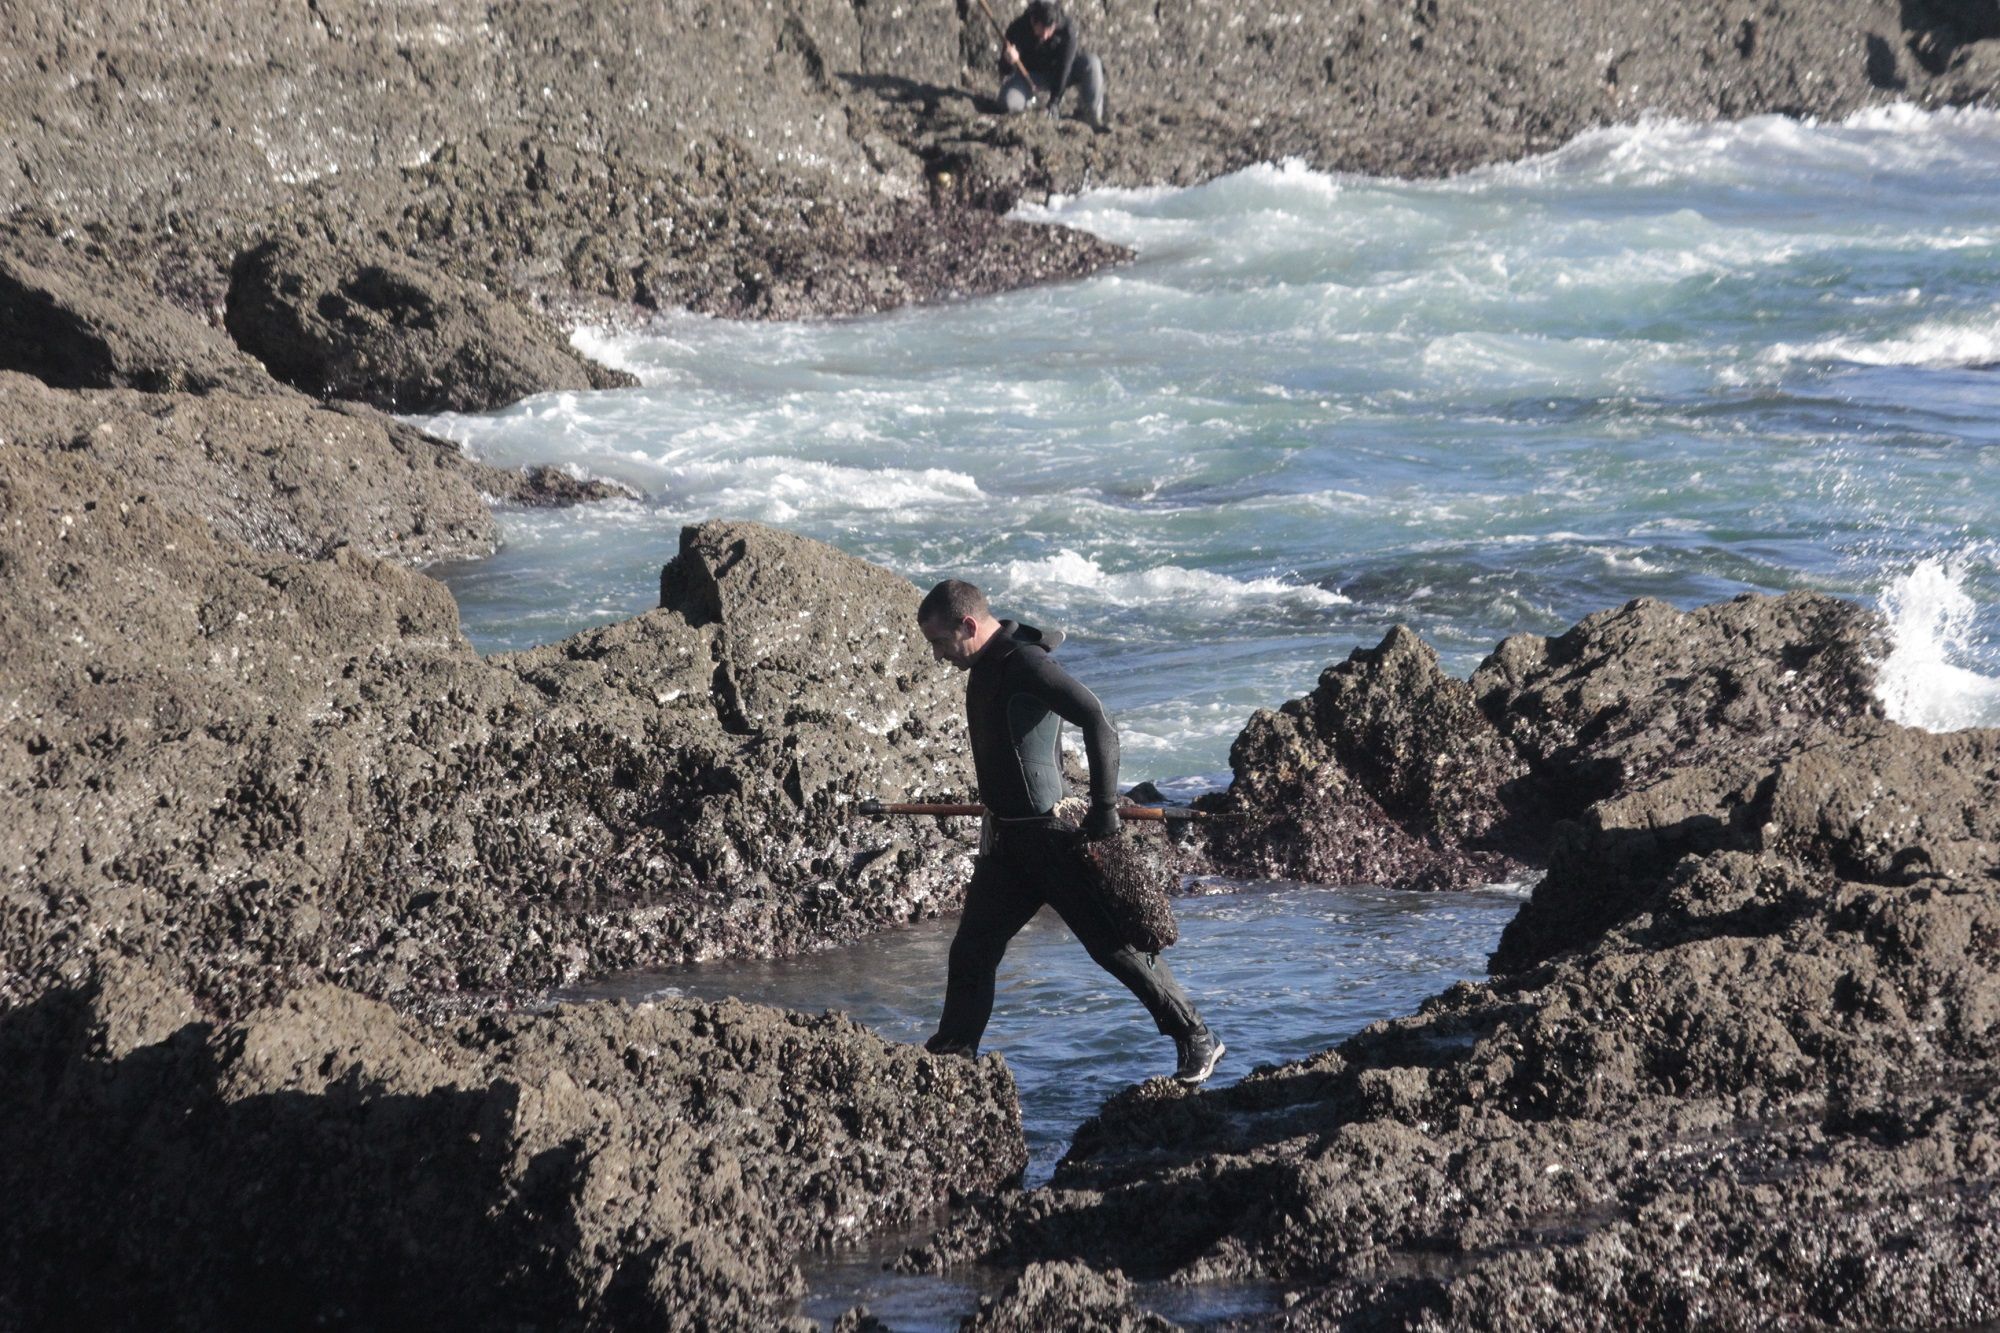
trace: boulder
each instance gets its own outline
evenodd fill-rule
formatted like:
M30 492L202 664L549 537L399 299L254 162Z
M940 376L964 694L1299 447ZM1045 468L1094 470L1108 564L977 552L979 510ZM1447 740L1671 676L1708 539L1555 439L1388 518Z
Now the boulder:
M1518 636L1503 643L1471 677L1482 707L1527 763L1536 802L1557 819L1548 832L1546 874L1521 912L1508 925L1491 962L1496 971L1524 968L1563 950L1587 945L1638 909L1660 874L1684 855L1760 846L1774 764L1844 735L1881 726L1883 708L1873 691L1877 663L1888 653L1881 619L1857 604L1813 593L1748 596L1686 612L1646 599L1587 618L1559 639Z
M240 255L232 270L225 321L232 338L278 379L312 396L355 400L396 412L480 411L504 406L531 394L564 389L596 389L636 385L636 377L598 365L574 350L553 322L410 257L375 248L287 237L265 241Z
M1158 1315L1134 1308L1132 1286L1119 1272L1101 1273L1077 1263L1053 1262L1028 1265L998 1297L982 1299L979 1310L960 1323L961 1333L1171 1333L1179 1327Z
M1685 852L1740 844L1757 815L1755 787L1778 759L1881 720L1874 673L1887 648L1880 617L1849 601L1798 592L1779 597L1752 595L1686 612L1648 599L1589 617L1559 638L1519 635L1502 642L1465 683L1444 677L1434 651L1403 627L1326 670L1311 695L1254 715L1232 747L1233 785L1206 805L1229 818L1207 825L1206 852L1224 873L1289 877L1315 882L1461 887L1520 876L1527 865L1549 867L1534 899L1512 925L1497 957L1510 968L1591 938L1629 909L1621 888L1628 870L1643 877Z
M192 1000L140 966L116 962L86 983L0 1015L0 1133L9 1145L0 1172L11 1205L0 1220L0 1308L26 1327L241 1329L284 1327L782 1327L802 1288L798 1256L911 1222L956 1192L991 1189L1019 1172L1027 1160L1013 1086L1001 1060L947 1060L883 1041L842 1017L811 1018L729 1002L583 1006L428 1028L347 991L311 986L228 1025L197 1017Z
M1519 868L1508 852L1540 850L1510 806L1527 769L1475 704L1469 687L1442 674L1435 651L1405 628L1397 627L1374 649L1356 649L1345 662L1327 668L1311 695L1255 714L1231 748L1233 780L1224 800L1210 804L1227 818L1209 825L1208 850L1224 873L1323 882L1462 887L1506 878Z
M1567 817L1666 771L1711 764L1747 774L1767 771L1773 758L1857 722L1884 716L1874 690L1877 666L1889 649L1880 617L1855 603L1818 594L1796 593L1775 597L1751 594L1686 612L1648 598L1587 617L1557 639L1523 634L1505 640L1477 669L1469 682L1479 705L1531 770L1533 785L1553 819Z
M55 387L203 393L220 389L253 396L278 390L259 366L205 320L161 298L147 285L134 281L103 247L64 245L19 226L0 230L0 371L31 375Z
M312 979L332 979L409 1005L443 1002L456 992L538 989L604 970L730 954L785 955L937 912L955 903L971 849L960 831L856 822L848 812L859 797L961 793L969 786L957 682L930 660L914 627L915 587L828 547L746 524L692 530L669 582L692 591L662 610L529 653L482 661L458 631L456 609L442 585L348 543L304 553L361 516L292 498L281 469L339 466L339 457L279 456L238 477L192 448L156 448L177 425L120 416L132 403L54 399L61 411L112 413L109 438L0 447L0 673L23 760L0 771L0 847L10 868L0 940L0 997L17 1004L110 954L148 960L227 1016ZM366 435L351 416L276 402L275 439L306 421L353 432L350 462L396 466L386 434ZM205 409L254 410L212 394Z

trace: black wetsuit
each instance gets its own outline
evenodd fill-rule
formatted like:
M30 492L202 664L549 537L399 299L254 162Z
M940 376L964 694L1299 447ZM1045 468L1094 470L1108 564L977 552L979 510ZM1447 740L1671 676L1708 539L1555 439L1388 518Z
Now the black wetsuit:
M1075 25L1068 16L1060 16L1046 43L1040 39L1028 15L1024 13L1013 21L1005 31L1004 40L1015 48L1036 85L1052 92L1052 103L1059 104L1069 86L1079 53L1079 44ZM1002 59L1004 68L1011 69Z
M1162 959L1131 946L1085 878L1076 830L1050 813L1063 794L1059 742L1060 720L1081 728L1090 762L1092 802L1115 802L1119 752L1116 733L1098 700L1049 656L1063 636L1006 621L971 666L967 687L967 717L980 794L995 819L990 848L979 857L951 949L945 1006L934 1043L976 1051L993 1006L996 971L1009 942L1044 904L1054 908L1096 962L1134 992L1166 1035L1185 1037L1200 1025L1194 1007Z
M1091 799L1094 804L1116 804L1120 755L1117 733L1096 697L1053 660L1052 653L1065 637L1006 620L970 669L966 697L968 725L979 792L989 811L1002 820L1046 816L1065 795L1059 748L1060 723L1066 720L1082 730L1091 776Z

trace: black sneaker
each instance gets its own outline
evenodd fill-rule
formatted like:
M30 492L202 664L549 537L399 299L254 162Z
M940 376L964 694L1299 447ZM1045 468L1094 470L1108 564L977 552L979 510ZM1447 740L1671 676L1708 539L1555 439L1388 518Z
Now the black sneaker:
M1179 1063L1173 1077L1175 1081L1188 1086L1197 1086L1208 1079L1226 1048L1204 1025L1185 1037L1176 1038Z

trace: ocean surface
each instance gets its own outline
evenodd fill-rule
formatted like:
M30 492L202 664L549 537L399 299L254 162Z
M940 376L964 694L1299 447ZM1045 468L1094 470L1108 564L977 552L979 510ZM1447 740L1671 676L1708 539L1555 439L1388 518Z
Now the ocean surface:
M1749 590L1821 589L1878 603L1896 615L1899 648L1883 687L1899 717L1938 729L2000 720L2000 115L1891 110L1818 126L1769 117L1730 125L1657 124L1593 133L1541 158L1429 183L1330 175L1287 164L1256 167L1194 189L1095 192L1023 214L1086 228L1135 248L1134 264L1079 282L874 317L762 326L671 316L643 336L582 334L581 345L643 378L638 390L539 396L500 413L422 421L493 463L557 462L634 485L645 498L569 511L502 513L505 550L486 561L443 569L471 638L487 651L525 647L649 609L681 523L713 517L756 518L827 540L924 583L951 574L985 585L1000 610L1071 634L1065 657L1119 718L1129 780L1218 773L1248 713L1309 690L1322 668L1406 622L1464 675L1507 634L1561 632L1585 614L1647 595L1687 607Z
M1769 118L1728 125L1660 123L1589 134L1550 156L1429 183L1341 176L1275 163L1186 190L1101 191L1023 211L1131 245L1133 264L1075 283L867 318L753 326L671 315L643 335L583 333L580 345L642 378L638 390L537 397L498 414L421 421L499 465L552 461L631 484L644 498L559 512L504 511L499 556L441 570L482 650L520 649L650 609L682 523L716 517L756 518L824 539L924 583L952 574L983 584L1001 612L1070 633L1063 658L1112 708L1125 738L1126 780L1226 781L1228 746L1251 712L1308 691L1323 668L1403 622L1464 676L1507 634L1562 632L1582 616L1645 595L1688 607L1747 591L1824 590L1880 605L1896 626L1881 692L1894 717L1934 729L2000 724L2000 115L1899 109L1823 125ZM1187 902L1175 963L1231 1048L1218 1080L1329 1045L1483 967L1519 889L1429 899L1366 888L1265 885ZM1122 1085L1168 1069L1170 1048L1052 919L1031 925L1008 958L989 1048L1004 1049L1021 1087L1036 1179L1045 1178L1076 1125ZM609 980L588 993L737 995L809 1010L843 1008L893 1038L920 1039L935 1021L950 923L932 923L826 955ZM864 1299L900 1328L950 1327L977 1296L970 1279L903 1283L859 1257L814 1268L811 1312L828 1318ZM1201 1322L1259 1293L1159 1294L1161 1311Z

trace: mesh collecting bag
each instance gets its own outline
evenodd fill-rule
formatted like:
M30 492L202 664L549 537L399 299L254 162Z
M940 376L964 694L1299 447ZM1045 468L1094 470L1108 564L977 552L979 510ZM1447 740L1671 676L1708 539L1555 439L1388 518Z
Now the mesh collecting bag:
M1164 838L1126 826L1116 836L1082 844L1079 853L1085 863L1086 877L1128 942L1145 952L1156 953L1178 941L1178 929L1171 905L1171 895L1179 886L1179 876L1169 865Z

